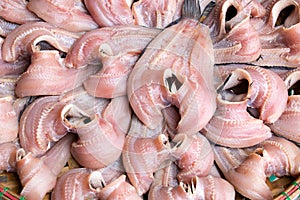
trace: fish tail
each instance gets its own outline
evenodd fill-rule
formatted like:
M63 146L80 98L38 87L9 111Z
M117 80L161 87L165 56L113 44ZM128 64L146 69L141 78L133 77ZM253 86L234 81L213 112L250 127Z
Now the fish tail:
M190 18L198 20L200 19L202 15L201 8L199 0L184 0L184 2L182 10L182 17Z

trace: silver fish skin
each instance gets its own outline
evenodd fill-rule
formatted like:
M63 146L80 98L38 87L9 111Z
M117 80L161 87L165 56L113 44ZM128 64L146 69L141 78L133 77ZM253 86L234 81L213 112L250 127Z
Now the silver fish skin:
M205 126L215 111L216 107L216 94L213 83L213 71L214 57L212 41L209 35L209 29L206 25L199 23L200 12L199 3L192 1L185 1L182 11L184 13L182 19L176 24L165 29L160 33L150 42L145 51L134 67L129 77L127 94L131 105L135 113L142 122L152 129L158 127L163 120L162 110L172 105L176 106L179 110L181 118L176 129L179 133L194 134Z
M57 27L67 30L71 32L86 32L98 28L98 26L86 9L83 1L73 0L33 0L28 2L27 9L38 16L45 21Z
M69 170L60 176L57 180L57 182L52 192L51 193L51 199L56 200L63 200L80 199L84 198L93 199L97 199L97 195L102 187L102 178L101 174L95 173L92 170L84 168L75 168Z
M30 153L26 153L22 148L17 151L16 157L17 163L16 162L18 176L23 187L20 194L26 198L26 199L39 200L43 199L45 195L49 192L54 188L59 174L67 162L70 157L70 150L71 144L75 138L73 134L68 134L57 143L45 154L41 157L37 157Z
M105 109L99 113L94 113L90 115L73 104L68 104L64 109L64 117L63 122L67 129L77 134L78 136L78 140L72 144L71 152L73 156L79 164L87 168L94 169L99 169L107 166L118 160L121 155L126 135L130 125L131 115L131 111L127 97L128 96L123 96L112 99Z

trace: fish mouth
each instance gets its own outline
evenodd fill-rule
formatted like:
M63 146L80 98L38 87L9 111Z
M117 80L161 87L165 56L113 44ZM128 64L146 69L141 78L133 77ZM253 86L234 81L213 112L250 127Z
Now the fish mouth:
M245 100L249 98L250 96L250 85L251 85L250 81L252 80L250 76L242 70L238 69L230 73L224 82L217 90L217 92L220 96L222 100L233 102L240 102Z
M85 112L75 105L73 104L68 104L62 109L61 116L62 121L64 125L69 131L73 132L75 131L76 133L76 128L79 127L85 126L86 125L93 121L93 118L91 117Z
M299 23L300 21L300 16L298 12L299 8L299 6L295 1L291 0L289 1L279 1L276 3L274 5L271 12L270 19L270 23L271 23L273 27L278 28L282 27L286 28L290 28Z
M179 77L174 73L173 73L171 69L166 69L164 72L164 79L165 87L167 88L170 93L175 93L180 89L183 84L181 80L179 80L183 78Z

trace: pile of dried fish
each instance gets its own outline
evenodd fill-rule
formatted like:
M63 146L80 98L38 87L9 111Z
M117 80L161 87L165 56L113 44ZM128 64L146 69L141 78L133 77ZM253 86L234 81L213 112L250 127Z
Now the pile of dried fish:
M273 199L274 195L266 182L269 177L300 176L300 170L300 111L300 30L300 0L198 0L117 0L113 1L101 0L29 0L1 0L0 5L0 133L0 171L17 172L22 186L21 195L30 200L43 199L48 192L52 199L234 199L238 194L251 199ZM61 173L71 155L81 167Z

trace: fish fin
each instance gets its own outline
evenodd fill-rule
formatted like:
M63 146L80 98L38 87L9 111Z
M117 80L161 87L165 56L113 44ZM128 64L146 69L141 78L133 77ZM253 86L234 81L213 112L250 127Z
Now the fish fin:
M199 0L185 0L183 5L182 12L182 17L191 18L197 20L199 20L200 19L202 15L201 8Z

